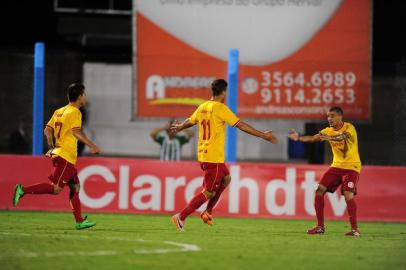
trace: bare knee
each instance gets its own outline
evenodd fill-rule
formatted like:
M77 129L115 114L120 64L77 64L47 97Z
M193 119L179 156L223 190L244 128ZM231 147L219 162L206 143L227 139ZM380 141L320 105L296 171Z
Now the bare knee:
M75 184L74 187L74 192L79 193L80 189L80 184Z
M226 187L230 184L231 180L231 176L230 175L226 175L228 176L223 177L222 182L225 187Z
M209 192L211 191L204 190L203 193L206 198L209 199L213 198L216 194L216 193L215 191Z
M59 187L61 186L55 185L54 184L54 189L53 194L56 195L60 193L63 189L64 188Z
M319 184L317 189L316 192L317 195L322 196L327 192L327 188L324 186Z

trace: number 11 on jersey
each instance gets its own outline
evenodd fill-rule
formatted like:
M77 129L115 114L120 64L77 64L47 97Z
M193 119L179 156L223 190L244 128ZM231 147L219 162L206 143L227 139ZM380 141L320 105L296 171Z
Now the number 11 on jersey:
M201 123L203 131L203 138L201 139L205 140L209 140L211 135L210 124L210 120L206 120L204 119Z

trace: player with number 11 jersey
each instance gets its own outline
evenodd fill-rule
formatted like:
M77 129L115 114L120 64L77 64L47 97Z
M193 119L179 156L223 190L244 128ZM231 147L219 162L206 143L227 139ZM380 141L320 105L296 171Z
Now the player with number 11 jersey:
M226 124L239 129L249 134L271 142L272 143L277 143L277 139L273 136L272 131L268 131L262 132L257 130L239 119L224 103L227 91L227 82L222 79L214 80L211 86L212 94L212 99L207 101L200 105L192 115L181 124L173 124L171 128L172 132L177 132L195 125L199 125L199 136L197 154L201 169L204 170L203 191L195 196L183 210L172 217L172 221L176 226L178 231L182 231L186 218L208 200L207 208L201 215L203 222L209 225L213 225L212 210L218 201L222 193L231 181L231 177L228 169L224 162L225 158L224 150L226 129Z
M224 153L224 149L226 129L226 123L234 127L241 121L225 104L213 100L209 100L199 106L189 119L191 124L195 124L199 123L198 153L198 161L201 162L220 163L224 163L225 158Z

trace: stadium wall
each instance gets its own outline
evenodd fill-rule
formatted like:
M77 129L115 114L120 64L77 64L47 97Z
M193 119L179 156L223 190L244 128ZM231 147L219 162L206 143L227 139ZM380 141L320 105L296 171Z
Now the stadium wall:
M189 161L177 162L165 162L150 160L107 158L79 158L77 166L82 187L80 195L84 211L144 214L172 214L180 211L196 192L201 191L202 173L198 163ZM314 219L315 212L313 205L314 192L318 181L329 166L322 165L273 164L265 163L236 163L229 166L232 181L215 210L215 214L219 216L261 218ZM358 188L357 204L359 221L393 221L406 222L406 198L405 194L406 186L404 179L406 167L365 166L362 171ZM45 181L52 169L51 161L43 157L1 155L0 160L2 175L0 179L0 209L21 210L69 211L68 189L58 196L46 195L31 196L26 194L16 209L12 207L12 196L14 185L20 183L27 185ZM346 204L343 196L338 193L326 195L326 218L331 219L346 219Z

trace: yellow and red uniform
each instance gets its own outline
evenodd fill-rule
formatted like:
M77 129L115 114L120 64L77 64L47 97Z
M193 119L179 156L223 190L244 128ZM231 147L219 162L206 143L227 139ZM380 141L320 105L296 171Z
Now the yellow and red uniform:
M205 102L199 106L189 119L190 123L199 125L198 152L198 162L219 163L224 163L225 156L224 153L226 127L226 123L232 126L236 126L240 120L225 104L211 100Z
M72 164L75 164L77 159L77 140L72 131L75 129L81 129L82 125L82 115L80 110L76 107L69 104L65 106L56 110L51 118L47 124L47 126L53 129L53 133L56 140L55 148L52 152L52 154L60 157Z
M325 135L332 136L336 136L345 133L350 136L345 140L339 141L329 141L332 148L333 156L333 161L331 167L355 171L360 173L361 169L361 163L358 151L358 143L357 134L355 129L353 125L345 121L342 126L338 131L331 127L328 127L320 131L320 133Z
M347 191L357 194L357 186L361 169L361 163L358 151L358 142L356 130L352 124L344 122L342 127L337 130L331 127L326 128L320 131L320 133L329 136L336 136L344 133L348 135L347 139L340 141L329 141L333 152L333 161L330 168L323 176L319 184L325 186L329 192L334 192L341 184L341 192Z
M358 226L357 225L356 204L354 198L351 198L351 193L355 195L357 194L357 189L361 168L361 163L358 151L358 140L355 128L351 123L344 122L341 128L337 130L332 127L328 127L320 131L320 133L329 136L335 136L345 134L348 136L345 140L337 141L329 140L333 153L333 161L330 168L325 172L319 183L322 186L326 187L327 191L333 193L341 186L341 193L345 196L349 218L351 225L352 231L345 235L354 236L359 236ZM318 222L318 226L308 231L308 234L313 234L324 233L324 196L316 193L315 196L315 209Z

